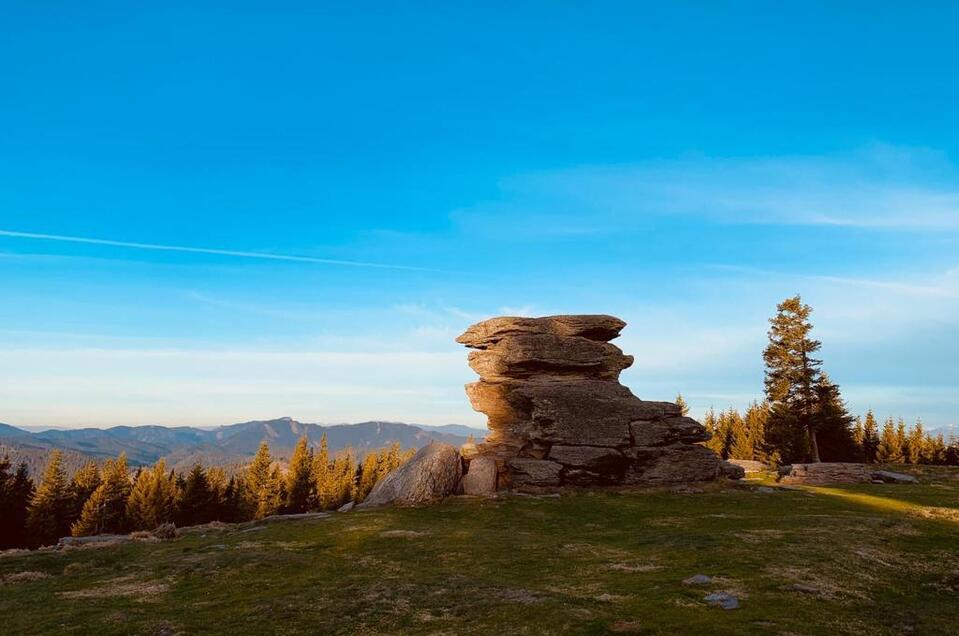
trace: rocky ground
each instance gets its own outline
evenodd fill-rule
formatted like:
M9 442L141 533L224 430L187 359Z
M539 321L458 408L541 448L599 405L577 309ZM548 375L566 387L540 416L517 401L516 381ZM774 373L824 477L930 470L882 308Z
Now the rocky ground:
M426 508L375 509L254 525L195 528L170 541L143 540L0 557L0 632L14 634L399 634L876 634L949 634L959 620L959 470L922 468L921 484L781 485L766 477L696 487L483 499L457 498Z

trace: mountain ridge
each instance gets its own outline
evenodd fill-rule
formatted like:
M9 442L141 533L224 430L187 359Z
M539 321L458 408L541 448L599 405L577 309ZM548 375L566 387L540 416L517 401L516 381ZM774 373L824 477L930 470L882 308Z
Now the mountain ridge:
M154 425L72 429L52 429L39 432L31 432L6 424L0 424L0 442L10 449L22 448L31 452L58 449L78 453L96 460L104 460L125 453L132 465L149 465L164 457L173 467L182 469L197 461L207 464L228 465L242 463L254 455L262 441L269 443L273 454L281 458L287 455L304 434L312 446L318 447L322 436L326 435L330 452L335 453L351 447L360 457L370 450L397 442L404 448L420 448L434 439L458 446L467 441L467 436L453 433L460 425L433 427L397 422L377 421L327 425L299 422L289 416L268 420L254 420L205 429L187 426L167 427ZM482 436L482 431L476 430L477 436Z

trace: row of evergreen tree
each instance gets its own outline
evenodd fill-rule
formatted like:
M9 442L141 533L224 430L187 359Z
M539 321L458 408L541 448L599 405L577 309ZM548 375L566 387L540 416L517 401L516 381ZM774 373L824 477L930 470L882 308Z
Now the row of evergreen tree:
M954 437L947 442L942 435L932 436L925 433L920 422L909 429L901 419L897 425L890 417L879 432L875 417L871 411L863 418L855 418L849 412L838 387L822 368L822 360L815 357L822 343L812 338L811 308L797 295L778 304L776 313L770 320L767 345L763 352L765 368L765 400L753 403L742 413L732 409L718 413L711 409L705 414L704 425L714 435L707 445L726 458L757 460L774 464L827 461L896 463L959 464L959 442ZM676 400L686 415L688 407L680 394Z
M901 417L897 422L889 416L880 430L873 411L869 411L864 417L856 417L848 435L832 436L819 434L823 461L833 461L943 465L959 465L959 438L953 435L947 440L942 433L932 435L925 431L920 420L909 427ZM717 413L712 408L704 415L703 424L713 435L706 445L725 458L759 461L775 465L783 462L781 452L769 435L771 409L768 402L755 402L742 413L733 408Z
M342 452L331 458L325 434L315 451L305 437L300 439L285 470L271 456L269 445L264 441L247 469L229 478L221 468L196 465L184 475L168 468L162 459L151 467L139 468L131 474L124 454L103 464L89 462L68 479L60 450L52 452L39 483L32 483L25 463L14 470L8 458L0 458L0 549L48 545L67 535L80 536L154 529L167 522L185 527L214 521L241 522L283 513L288 514L337 508L350 501L362 502L376 482L409 458L414 451L402 452L397 442L385 449L368 452L359 465L352 451Z

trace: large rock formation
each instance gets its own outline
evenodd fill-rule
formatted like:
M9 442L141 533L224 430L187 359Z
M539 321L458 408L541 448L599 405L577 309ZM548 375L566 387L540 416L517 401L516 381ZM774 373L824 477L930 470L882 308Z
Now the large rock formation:
M473 325L456 340L470 348L469 365L482 379L465 387L474 409L488 415L489 437L463 456L467 463L486 457L497 462L497 487L526 489L553 488L564 485L663 484L711 480L721 475L720 457L699 443L710 438L704 427L691 418L682 416L676 403L641 401L617 381L621 372L632 364L633 358L608 342L618 336L626 322L605 314L534 318L498 317Z

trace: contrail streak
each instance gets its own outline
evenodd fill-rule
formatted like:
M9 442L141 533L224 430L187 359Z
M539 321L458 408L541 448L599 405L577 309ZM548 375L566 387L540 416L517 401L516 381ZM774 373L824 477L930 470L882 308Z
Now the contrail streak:
M416 271L438 271L430 269L413 266L333 259L268 253L210 248L166 245L93 238L12 231L0 229L0 236L29 239L88 244L147 250L214 255L269 260L320 264L371 268Z

